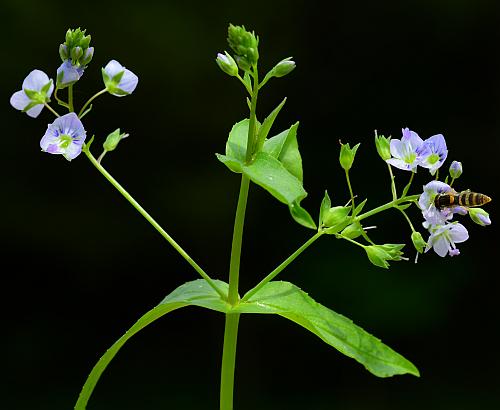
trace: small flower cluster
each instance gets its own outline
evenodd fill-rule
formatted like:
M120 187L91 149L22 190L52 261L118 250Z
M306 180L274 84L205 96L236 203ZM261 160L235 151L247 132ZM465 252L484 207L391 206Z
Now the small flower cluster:
M92 108L85 109L93 99L106 92L119 97L131 94L135 89L138 83L138 77L115 60L111 60L102 70L102 76L105 88L97 93L87 101L78 115L74 112L73 103L72 88L81 77L94 55L94 48L90 46L91 35L85 35L85 30L78 29L74 30L67 30L65 42L60 45L59 52L62 62L57 71L55 90L53 80L49 78L47 74L37 69L30 72L23 82L22 89L14 93L10 100L12 106L33 118L37 117L45 106L58 117L54 122L50 124L40 142L42 151L52 154L61 154L69 161L75 158L81 153L86 137L86 131L80 119ZM53 92L59 104L67 108L70 112L61 117L49 104ZM117 141L116 132L110 135L110 142L104 148L106 152L112 150L124 135L117 133L121 136ZM64 102L57 97L57 91L69 87L68 102Z
M403 135L401 140L396 139L390 140L390 152L392 158L386 159L386 162L400 169L415 172L418 165L428 169L433 176L447 158L448 152L445 140L443 135L439 134L432 136L426 140L422 140L417 133L406 128L402 130Z
M470 208L453 201L448 206L436 207L436 198L440 195L450 196L455 200L459 194L453 190L451 186L455 179L459 178L462 173L462 164L456 161L452 162L449 169L450 183L439 181L437 172L448 156L448 152L445 140L442 134L435 135L425 140L421 139L418 134L405 127L401 140L382 137L376 137L376 143L379 154L387 163L400 169L415 172L418 165L428 169L432 175L436 175L436 179L428 183L423 187L423 191L418 200L418 205L424 218L423 226L428 230L430 235L426 244L422 239L421 235L417 232L413 232L412 239L416 249L420 252L432 249L441 257L448 255L453 256L459 255L459 250L456 245L467 240L469 236L467 229L461 224L452 220L455 214L465 215L469 214L472 220L482 226L490 225L491 221L487 212L480 208ZM484 195L470 193L474 195L480 195L485 203L491 199Z

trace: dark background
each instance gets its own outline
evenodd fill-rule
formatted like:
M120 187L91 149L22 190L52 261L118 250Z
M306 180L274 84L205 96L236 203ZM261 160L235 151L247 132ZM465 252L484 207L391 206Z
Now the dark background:
M349 317L415 363L423 375L378 379L292 322L269 316L243 316L240 322L236 380L236 409L499 409L498 261L497 203L500 120L500 3L493 1L331 1L328 6L306 1L202 2L72 2L2 1L2 73L0 81L3 150L2 159L2 308L3 316L1 409L71 409L86 377L98 358L141 315L182 283L198 276L82 156L69 164L63 157L41 154L38 143L52 117L46 109L36 121L12 109L7 101L31 69L40 68L54 78L59 62L58 48L68 27L86 27L96 49L94 59L74 92L79 106L102 86L99 69L113 57L140 76L139 88L129 98L101 97L84 121L88 134L96 133L99 141L118 126L132 135L103 163L212 276L226 280L239 179L215 159L214 152L222 152L231 125L248 115L241 84L220 72L213 59L224 49L227 23L243 24L260 34L260 67L266 71L282 58L293 55L298 68L286 78L272 80L261 94L258 112L261 119L286 95L289 99L273 130L279 131L300 119L299 136L308 195L303 204L314 216L326 187L337 205L346 202L348 194L338 160L338 141L361 143L352 176L355 191L372 208L390 199L387 171L373 147L373 129L400 139L401 127L409 126L424 138L443 132L452 159L463 161L465 173L455 186L488 194L495 199L488 207L494 225L484 229L463 218L471 239L460 246L462 256L442 259L430 251L418 261L393 263L389 271L373 267L359 249L326 236L301 256L280 278L294 282L321 303ZM223 315L198 308L185 308L164 317L131 339L105 372L90 402L89 409L217 409L223 328ZM247 290L309 237L309 231L293 223L286 208L261 189L252 185L245 232L240 289ZM406 242L409 259L414 258L406 222L394 211L373 218L373 238L380 242ZM413 188L415 192L431 178L422 169ZM395 171L398 184L405 184L409 174ZM415 225L420 226L420 213L411 211Z

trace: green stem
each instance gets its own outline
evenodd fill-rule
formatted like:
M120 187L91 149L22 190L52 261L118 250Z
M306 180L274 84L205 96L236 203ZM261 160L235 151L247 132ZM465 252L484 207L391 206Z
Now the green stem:
M414 231L415 233L415 229L410 219L404 210L398 207L396 208L403 214L409 225L413 233Z
M220 399L220 410L233 410L233 405L234 379L236 353L238 326L240 314L235 314L227 313L225 322L224 343L221 374Z
M418 199L420 195L410 195L412 196L408 196L400 198L394 201L391 201L385 204L364 213L355 218L359 221L366 218L378 213L386 210L400 204L404 202L410 202L414 201Z
M452 177L450 184L449 183L450 188L451 188L455 180L456 179Z
M250 95L251 97L252 93L252 90L244 80L239 74L237 74L237 78L244 86L247 91Z
M414 175L415 174L412 170L411 174L410 179L408 183L405 188L404 188L402 193L402 197L405 197L410 188L413 181Z
M58 92L59 88L56 86L54 93L54 97L58 103L60 105L66 108L69 108L69 105L65 102L58 98Z
M60 117L60 116L49 104L45 102L44 104L47 109L49 109L56 117Z
M84 105L80 111L78 116L81 117L85 110L88 105L95 99L106 92L107 92L107 90L106 88L102 90L93 95Z
M253 75L254 79L253 84L253 88L251 102L249 127L247 144L246 159L247 163L251 161L256 147L256 125L257 121L256 116L256 109L259 87L258 76L258 72L256 66Z
M248 177L244 175L242 175L234 226L231 253L229 275L229 285L228 302L232 305L238 304L239 299L238 290L240 262L241 257L242 239L244 226L246 207L250 181Z
M351 203L353 211L354 211L355 207L354 196L351 184L348 170L345 170L346 179L348 186L350 194L351 199Z
M74 112L73 95L73 84L68 86L68 108L70 112Z
M387 164L389 170L391 181L391 189L393 201L397 199L397 195L395 183L395 178L393 173L392 168L390 164Z
M180 246L146 211L103 167L89 151L88 147L84 147L84 151L91 162L97 169L130 203L173 247L200 275L221 297L225 301L227 298L223 291L218 288L214 282L208 275Z
M247 301L265 285L273 279L282 271L292 262L305 250L323 234L323 232L319 231L307 241L276 268L257 284L254 288L247 292L241 300L241 302Z
M243 232L250 180L246 175L242 174L240 189L234 225L229 272L229 280L228 303L233 306L239 303L238 285ZM234 373L239 315L228 313L226 317L222 364L221 374L220 407L221 410L233 410ZM251 161L256 138L256 109L258 90L258 77L256 66L253 73L254 77L253 88L250 107L250 118L248 134L246 158L247 162Z

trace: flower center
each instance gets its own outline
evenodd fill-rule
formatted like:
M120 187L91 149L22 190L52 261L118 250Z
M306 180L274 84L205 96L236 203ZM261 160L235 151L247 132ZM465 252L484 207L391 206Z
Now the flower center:
M404 160L407 164L411 164L415 161L416 157L416 153L412 152L412 153L406 155L404 159Z
M61 136L60 134L58 145L59 143L59 147L63 149L67 149L69 147L73 140L72 137L66 134L62 134Z
M430 165L433 165L440 160L439 155L435 153L432 153L427 159L427 160Z

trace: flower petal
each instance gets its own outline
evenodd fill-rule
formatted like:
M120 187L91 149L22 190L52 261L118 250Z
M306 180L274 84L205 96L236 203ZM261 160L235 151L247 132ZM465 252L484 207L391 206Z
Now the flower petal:
M444 235L439 235L439 236L433 239L433 248L434 250L439 256L444 257L446 256L450 249L450 245Z
M40 104L38 104L26 111L26 114L31 117L34 118L38 117L38 116L44 107L44 105Z
M450 228L449 231L451 239L454 243L460 243L466 241L469 237L468 231L467 230L462 224L458 223L454 223Z
M23 90L21 90L16 92L11 96L10 103L11 105L18 110L24 110L26 106L28 106L31 102L30 98L29 98Z
M124 67L118 62L115 60L111 60L104 68L104 70L109 77L111 78L122 71L124 71Z
M31 71L28 75L23 82L22 88L25 89L38 91L50 81L49 77L41 70L36 69Z

